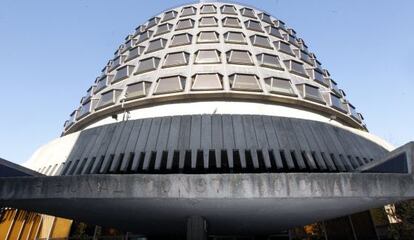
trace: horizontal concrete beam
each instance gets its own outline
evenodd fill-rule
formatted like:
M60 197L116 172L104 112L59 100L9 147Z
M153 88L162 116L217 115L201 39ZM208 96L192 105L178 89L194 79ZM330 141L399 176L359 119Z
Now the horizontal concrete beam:
M180 228L184 233L187 216L202 216L208 221L210 233L226 233L230 227L236 233L271 233L276 231L349 214L401 200L414 198L414 180L412 175L404 174L338 173L295 173L287 174L276 174L214 174L192 175L94 175L43 177L1 178L0 183L0 205L7 206L54 215L105 226L109 226L145 234L175 233Z

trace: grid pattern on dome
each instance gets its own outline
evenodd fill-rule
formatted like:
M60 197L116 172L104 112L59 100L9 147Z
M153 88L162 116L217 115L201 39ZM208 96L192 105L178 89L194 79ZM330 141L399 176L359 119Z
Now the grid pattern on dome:
M137 27L134 33L126 37L125 43L120 46L87 93L81 100L79 108L72 113L69 120L65 122L65 133L86 127L84 120L104 112L108 116L119 110L122 104L145 102L152 98L165 98L196 94L203 94L207 98L214 93L237 93L237 96L251 95L278 103L282 99L293 99L307 104L306 106L314 105L313 109L320 108L353 123L353 127L365 128L362 115L356 112L355 107L345 99L345 94L332 79L328 71L324 69L302 39L297 37L295 31L286 27L283 22L261 11L236 4L212 3L198 3L169 10L148 20L146 24Z

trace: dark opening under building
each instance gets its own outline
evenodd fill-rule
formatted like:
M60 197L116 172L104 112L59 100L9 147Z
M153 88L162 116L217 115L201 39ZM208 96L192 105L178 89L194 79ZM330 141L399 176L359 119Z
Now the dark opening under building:
M159 239L221 239L224 235L246 239L289 239L288 229L326 220L324 239L379 239L366 210L414 197L413 160L413 143L396 149L367 131L362 116L346 98L345 94L295 31L266 12L234 3L202 2L170 9L150 19L127 37L81 100L80 105L65 124L62 136L40 148L25 165L28 169L4 161L0 162L0 203L3 208L0 235L8 239L24 239L68 237L76 221L132 233L136 238ZM352 215L335 221L327 220Z

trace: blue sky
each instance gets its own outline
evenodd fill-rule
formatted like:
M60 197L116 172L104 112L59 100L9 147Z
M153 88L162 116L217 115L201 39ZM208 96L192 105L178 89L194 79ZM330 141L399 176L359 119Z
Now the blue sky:
M73 0L69 1L43 0L34 1L2 0L0 4L0 81L1 85L0 106L1 111L0 126L0 157L19 163L24 162L37 148L60 135L63 124L100 71L127 34L132 33L135 27L144 22L153 15L157 14L168 8L189 2L160 0L140 1ZM255 6L286 22L291 27L305 40L311 51L315 52L323 67L329 70L333 78L347 92L347 97L365 117L369 130L397 146L414 139L414 102L413 98L414 84L413 74L414 38L414 0L389 1L375 0L366 1L350 0L346 1L284 0L250 1L242 0L238 2Z

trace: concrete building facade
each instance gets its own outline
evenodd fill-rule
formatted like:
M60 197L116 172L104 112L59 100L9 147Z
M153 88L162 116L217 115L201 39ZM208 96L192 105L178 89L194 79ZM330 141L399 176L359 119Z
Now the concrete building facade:
M397 149L367 131L363 118L302 39L282 21L261 10L233 3L201 2L170 9L150 19L127 37L81 100L78 108L71 113L61 136L37 150L24 166L43 175L1 175L0 202L5 208L5 222L0 224L0 231L8 239L23 239L68 237L72 220L133 232L148 239L164 236L192 239L220 238L214 236L258 236L265 239L292 228L356 213L397 201L413 198L413 143L408 144ZM362 239L351 223L353 231L349 239Z

